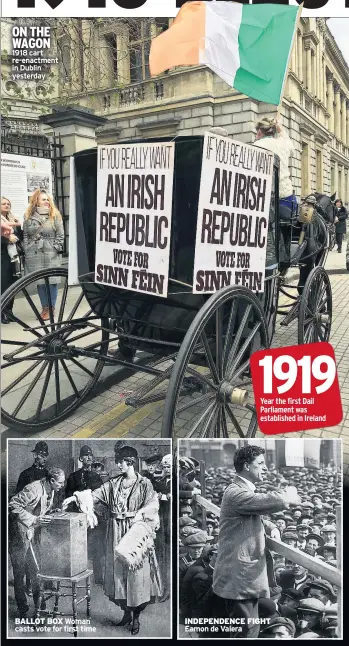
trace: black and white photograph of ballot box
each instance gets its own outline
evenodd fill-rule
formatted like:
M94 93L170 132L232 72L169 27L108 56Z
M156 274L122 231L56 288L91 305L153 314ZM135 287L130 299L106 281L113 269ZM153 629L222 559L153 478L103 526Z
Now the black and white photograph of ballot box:
M201 638L318 639L342 639L342 448L340 440L320 439L269 439L180 440L178 446L178 630L180 639Z
M10 439L8 443L8 638L41 637L65 638L69 637L130 638L171 638L172 622L171 599L171 493L172 461L170 440L62 440Z

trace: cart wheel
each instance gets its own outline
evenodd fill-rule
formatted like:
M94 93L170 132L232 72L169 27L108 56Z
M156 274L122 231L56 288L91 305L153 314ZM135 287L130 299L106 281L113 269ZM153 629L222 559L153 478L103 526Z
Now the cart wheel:
M212 295L195 317L183 341L170 377L164 409L162 425L162 437L237 437L254 437L258 428L257 419L251 386L249 358L254 351L269 347L268 330L262 306L257 297L248 289L238 286L228 286Z
M332 297L331 284L327 273L324 268L318 266L313 269L307 278L300 301L298 324L298 344L304 344L329 340L331 330L332 314Z
M31 431L55 425L78 408L98 380L105 362L101 355L107 353L109 342L108 319L95 316L86 301L81 285L68 286L68 272L63 267L34 272L20 279L2 295L2 311L12 322L3 326L1 339L2 359L1 371L2 379L2 422L10 427ZM44 285L49 305L49 320L44 320L40 313L42 309L37 290L38 279ZM52 306L49 285L58 284L58 296L54 313ZM83 356L84 351L93 351L94 357Z

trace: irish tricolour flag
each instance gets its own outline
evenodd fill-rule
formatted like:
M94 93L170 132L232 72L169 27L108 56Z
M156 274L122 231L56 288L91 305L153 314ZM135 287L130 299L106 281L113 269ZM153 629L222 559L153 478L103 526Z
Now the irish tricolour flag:
M169 29L153 40L150 53L150 69L152 77L175 66L206 65L235 89L248 96L261 101L277 105L279 104L288 68L288 64L297 22L298 7L273 4L250 5L233 2L188 2L182 6L174 22Z

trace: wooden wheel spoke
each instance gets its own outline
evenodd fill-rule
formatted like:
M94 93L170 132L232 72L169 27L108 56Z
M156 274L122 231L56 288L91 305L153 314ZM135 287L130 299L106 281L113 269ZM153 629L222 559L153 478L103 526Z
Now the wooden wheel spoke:
M325 337L321 329L321 326L317 323L319 322L315 321L315 325L318 335L323 343L324 340L325 342Z
M203 330L201 334L201 336L204 347L207 360L214 382L217 384L219 383L219 378L218 374L213 358L207 337L205 331Z
M50 378L52 372L53 364L54 363L50 362L45 378L42 390L37 407L35 415L35 419L39 419L47 391Z
M60 387L59 368L59 364L57 359L54 363L55 367L55 382L56 402L56 414L59 415L61 408L61 400Z
M49 279L45 276L44 280L45 282L45 286L47 298L49 313L51 328L52 331L56 330L55 329L54 321L53 308L52 300L51 295Z
M232 412L229 405L226 405L225 407L225 411L227 412L229 417L239 436L240 437L245 437L245 436L242 429L233 413Z
M217 402L213 401L207 407L196 422L190 432L189 437L193 437L196 431L200 426L203 421L204 421L206 417L210 412L210 411L214 410L216 403Z
M327 291L327 286L326 284L322 286L321 293L320 293L317 298L317 301L318 307L321 302L323 298Z
M45 323L40 314L28 292L26 288L22 288L22 290L21 290L25 297L28 303L35 315L41 326L45 334L49 333L45 327Z
M207 394L206 394L201 397L192 398L190 402L187 402L180 405L177 409L177 414L186 410L192 407L205 401L207 402L208 400L210 401L213 399L214 395L210 395L209 399Z
M218 409L216 405L215 405L208 418L205 423L204 427L200 435L200 437L204 438L208 438L216 436L215 435L215 428L216 420L218 413Z
M69 360L74 364L81 369L91 377L93 377L93 373L87 368L73 357L70 357Z
M241 340L241 338L245 328L252 309L252 305L248 304L247 306L241 322L237 331L233 344L229 353L225 370L228 375L232 365Z
M223 358L222 354L223 348L222 349L223 337L223 322L222 307L218 307L216 311L216 369L218 376L219 381L221 381L223 368L222 363Z
M237 379L242 375L245 371L250 369L250 359L247 359L238 369L234 374L233 374L231 379L235 381Z
M230 379L233 373L235 368L238 366L244 355L247 350L252 342L257 332L261 328L261 323L259 320L254 326L252 330L247 338L243 344L230 368L228 375L228 379Z
M22 363L26 361L38 361L44 360L46 356L46 350L42 350L35 353L28 355L24 355L23 357L15 358L10 360L5 364L1 364L1 370L3 370L10 367L13 367L13 365ZM16 353L14 352L15 353L11 353L11 357L12 356Z
M223 407L219 406L217 412L217 417L215 421L214 428L214 436L215 438L219 438L221 435L222 415L222 408Z
M308 342L312 334L313 329L313 325L311 324L310 324L305 332L304 337L305 341Z
M22 327L22 328L31 333L39 339L43 339L45 338L43 334L40 334L37 330L32 328L24 322L17 316L12 312L8 314L8 318L12 319L10 320L14 322L15 322Z
M216 391L218 390L218 386L211 381L204 375L200 373L194 369L188 366L186 370L188 373L194 376L200 381L201 381L207 385L212 389Z
M238 302L237 299L234 299L231 306L228 323L226 333L225 343L224 345L222 365L223 365L223 372L225 368L226 361L228 357L229 342L233 335L233 331L235 323L237 312L237 306Z
M65 359L61 359L61 362L66 375L73 390L77 398L80 399L80 395L78 390L77 389L74 381L68 369L64 360Z
M2 398L10 392L12 388L16 387L19 383L35 370L35 368L39 366L41 363L41 361L37 361L37 362L32 364L23 374L18 377L2 391ZM7 364L8 367L12 364Z
M63 290L61 301L60 308L58 316L57 321L58 324L62 322L63 320L64 312L66 304L67 297L68 291L68 278L66 278Z
M223 406L221 411L222 419L222 437L226 439L230 438L229 437L228 427L227 424L226 415L224 407Z
M17 406L13 412L13 416L17 416L17 415L32 392L36 386L46 368L48 362L46 360L44 364L41 368L31 384L30 385L28 389L19 402Z
M69 321L73 318L81 303L83 301L84 295L83 291L82 290L73 308L68 316L66 320Z

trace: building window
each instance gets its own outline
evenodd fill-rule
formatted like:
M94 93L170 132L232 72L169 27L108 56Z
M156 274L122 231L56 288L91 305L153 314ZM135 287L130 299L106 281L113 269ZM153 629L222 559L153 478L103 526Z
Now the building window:
M310 194L309 177L309 147L306 142L302 142L301 163L301 171L302 175L301 180L301 192L303 198Z
M60 51L60 56L58 56L61 62L60 66L61 70L60 76L61 76L62 83L70 83L71 79L71 44L70 40L68 36L64 36L58 40L58 48Z
M105 36L106 44L108 48L108 58L110 62L111 72L113 80L117 81L118 77L118 56L117 43L117 39L115 34L109 34Z
M317 190L318 192L322 192L323 188L323 160L322 151L318 149L316 151L316 184Z
M342 185L342 172L340 169L338 172L338 177L337 194L337 198L341 199L345 199L341 197Z
M151 39L151 22L148 20L137 20L130 27L130 79L131 83L136 83L147 79L150 77L149 64L149 58Z
M332 195L334 193L336 189L335 182L335 170L334 166L331 166L331 191Z

